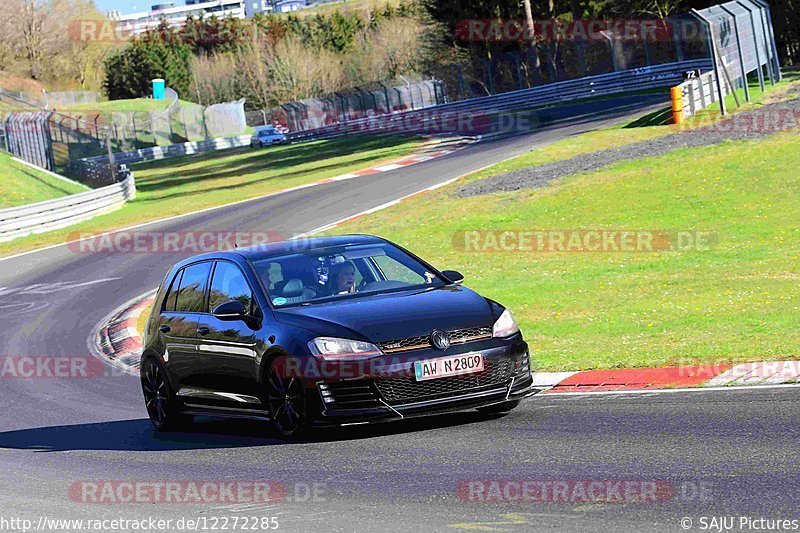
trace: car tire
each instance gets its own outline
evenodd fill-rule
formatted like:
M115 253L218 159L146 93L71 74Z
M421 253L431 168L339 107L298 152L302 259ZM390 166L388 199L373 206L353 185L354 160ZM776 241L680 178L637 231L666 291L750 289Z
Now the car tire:
M477 411L484 414L498 414L507 413L511 411L517 407L521 402L517 400L512 400L484 407L477 408Z
M165 369L161 361L154 357L149 357L142 362L140 375L145 404L149 419L154 428L160 432L174 431L187 428L192 422L191 416L180 413L180 406L170 386Z
M289 371L288 356L280 355L270 361L265 377L266 401L269 411L272 427L279 436L285 439L295 439L307 434L309 429L308 408L309 403L304 386L298 377L291 376Z

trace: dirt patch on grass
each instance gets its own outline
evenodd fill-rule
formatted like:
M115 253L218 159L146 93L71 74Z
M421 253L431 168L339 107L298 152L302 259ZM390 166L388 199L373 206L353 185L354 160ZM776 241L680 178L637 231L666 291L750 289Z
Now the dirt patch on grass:
M684 130L658 138L585 154L565 160L502 173L469 183L456 192L456 197L468 197L499 192L540 188L548 185L554 180L578 173L598 170L618 162L662 155L678 149L715 145L728 141L757 139L777 132L800 128L800 87L794 86L788 93L788 99L763 105L755 109L743 111L715 123Z

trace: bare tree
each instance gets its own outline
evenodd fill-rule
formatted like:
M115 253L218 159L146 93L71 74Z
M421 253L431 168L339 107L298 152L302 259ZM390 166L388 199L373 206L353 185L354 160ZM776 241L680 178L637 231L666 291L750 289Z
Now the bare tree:
M526 19L526 37L532 41L534 37L534 24L531 5L530 0L523 0ZM550 4L552 7L552 0L550 0Z
M37 80L56 84L61 86L72 85L98 87L102 80L102 63L107 53L116 44L81 40L71 29L73 24L78 24L83 20L107 20L95 8L92 0L3 0L0 4L0 69Z

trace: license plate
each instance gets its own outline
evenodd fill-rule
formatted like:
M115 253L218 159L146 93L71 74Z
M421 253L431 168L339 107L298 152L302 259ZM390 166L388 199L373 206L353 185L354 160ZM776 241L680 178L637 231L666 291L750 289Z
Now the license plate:
M480 354L472 353L414 362L415 379L419 381L480 372L484 370L484 357Z

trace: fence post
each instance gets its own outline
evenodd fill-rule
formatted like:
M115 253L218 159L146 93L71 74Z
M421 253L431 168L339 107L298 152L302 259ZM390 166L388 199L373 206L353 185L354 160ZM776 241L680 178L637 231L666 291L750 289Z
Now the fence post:
M112 116L112 122L114 130L114 137L116 141L119 150L122 150L122 145L121 141L120 143L118 126L116 121L116 117L113 113ZM109 134L110 136L110 131Z
M763 74L762 66L757 39L757 32L752 9L746 4L740 0L736 0L738 5L748 12L754 42L754 46L758 68L756 69L759 81L760 88L762 93L765 91L764 75Z
M486 66L487 83L490 96L494 94L494 85L493 66L491 60L484 58L480 59Z
M696 98L695 92L698 86L699 86L702 92L702 82L701 78L696 80L691 80L688 93L689 99L689 103L690 115L694 115L697 111Z
M771 21L767 20L763 4L757 0L751 0L755 5L759 6L758 12L758 16L761 22L762 32L764 39L764 43L767 69L770 80L770 84L774 85L776 81L776 74L774 69L773 56L774 51L770 45L770 37L769 26L771 26Z
M605 31L602 31L599 33L606 37L607 41L608 41L609 49L612 61L613 71L615 72L619 70L618 60L615 49L613 43L613 39L610 34Z
M718 6L733 18L734 33L737 41L737 50L738 54L743 86L745 95L745 100L750 103L750 96L748 84L747 75L742 48L737 18L735 14L727 9L724 4Z
M584 77L587 75L587 68L585 54L586 42L582 37L577 40L576 45L576 49L578 65L578 68L581 76Z
M521 65L521 60L518 54L513 55L517 77L517 85L520 90L524 88Z
M679 63L684 60L683 48L681 45L682 39L682 35L686 33L683 30L679 37L678 30L678 23L672 24L673 36L673 41L675 45L676 53L676 59ZM685 23L685 21L681 21L681 29L684 30L683 26Z
M714 73L714 77L716 82L719 97L720 111L723 116L727 114L724 98L725 96L723 92L722 84L718 62L716 47L713 41L713 33L712 26L709 20L704 17L698 10L692 8L691 13L700 20L706 30L708 48L711 54Z
M768 39L771 41L773 54L775 77L778 82L782 81L782 77L775 38L772 24L771 11L768 3L763 0L752 0L754 1L763 7L766 24L768 31Z
M46 154L48 158L49 169L55 173L56 169L54 154L53 149L52 135L52 131L50 125L52 118L55 113L51 112L46 118L44 122L47 134L47 139Z
M455 68L458 81L459 92L460 96L459 100L465 100L465 88L463 74L463 70L461 66L456 64L452 64Z

